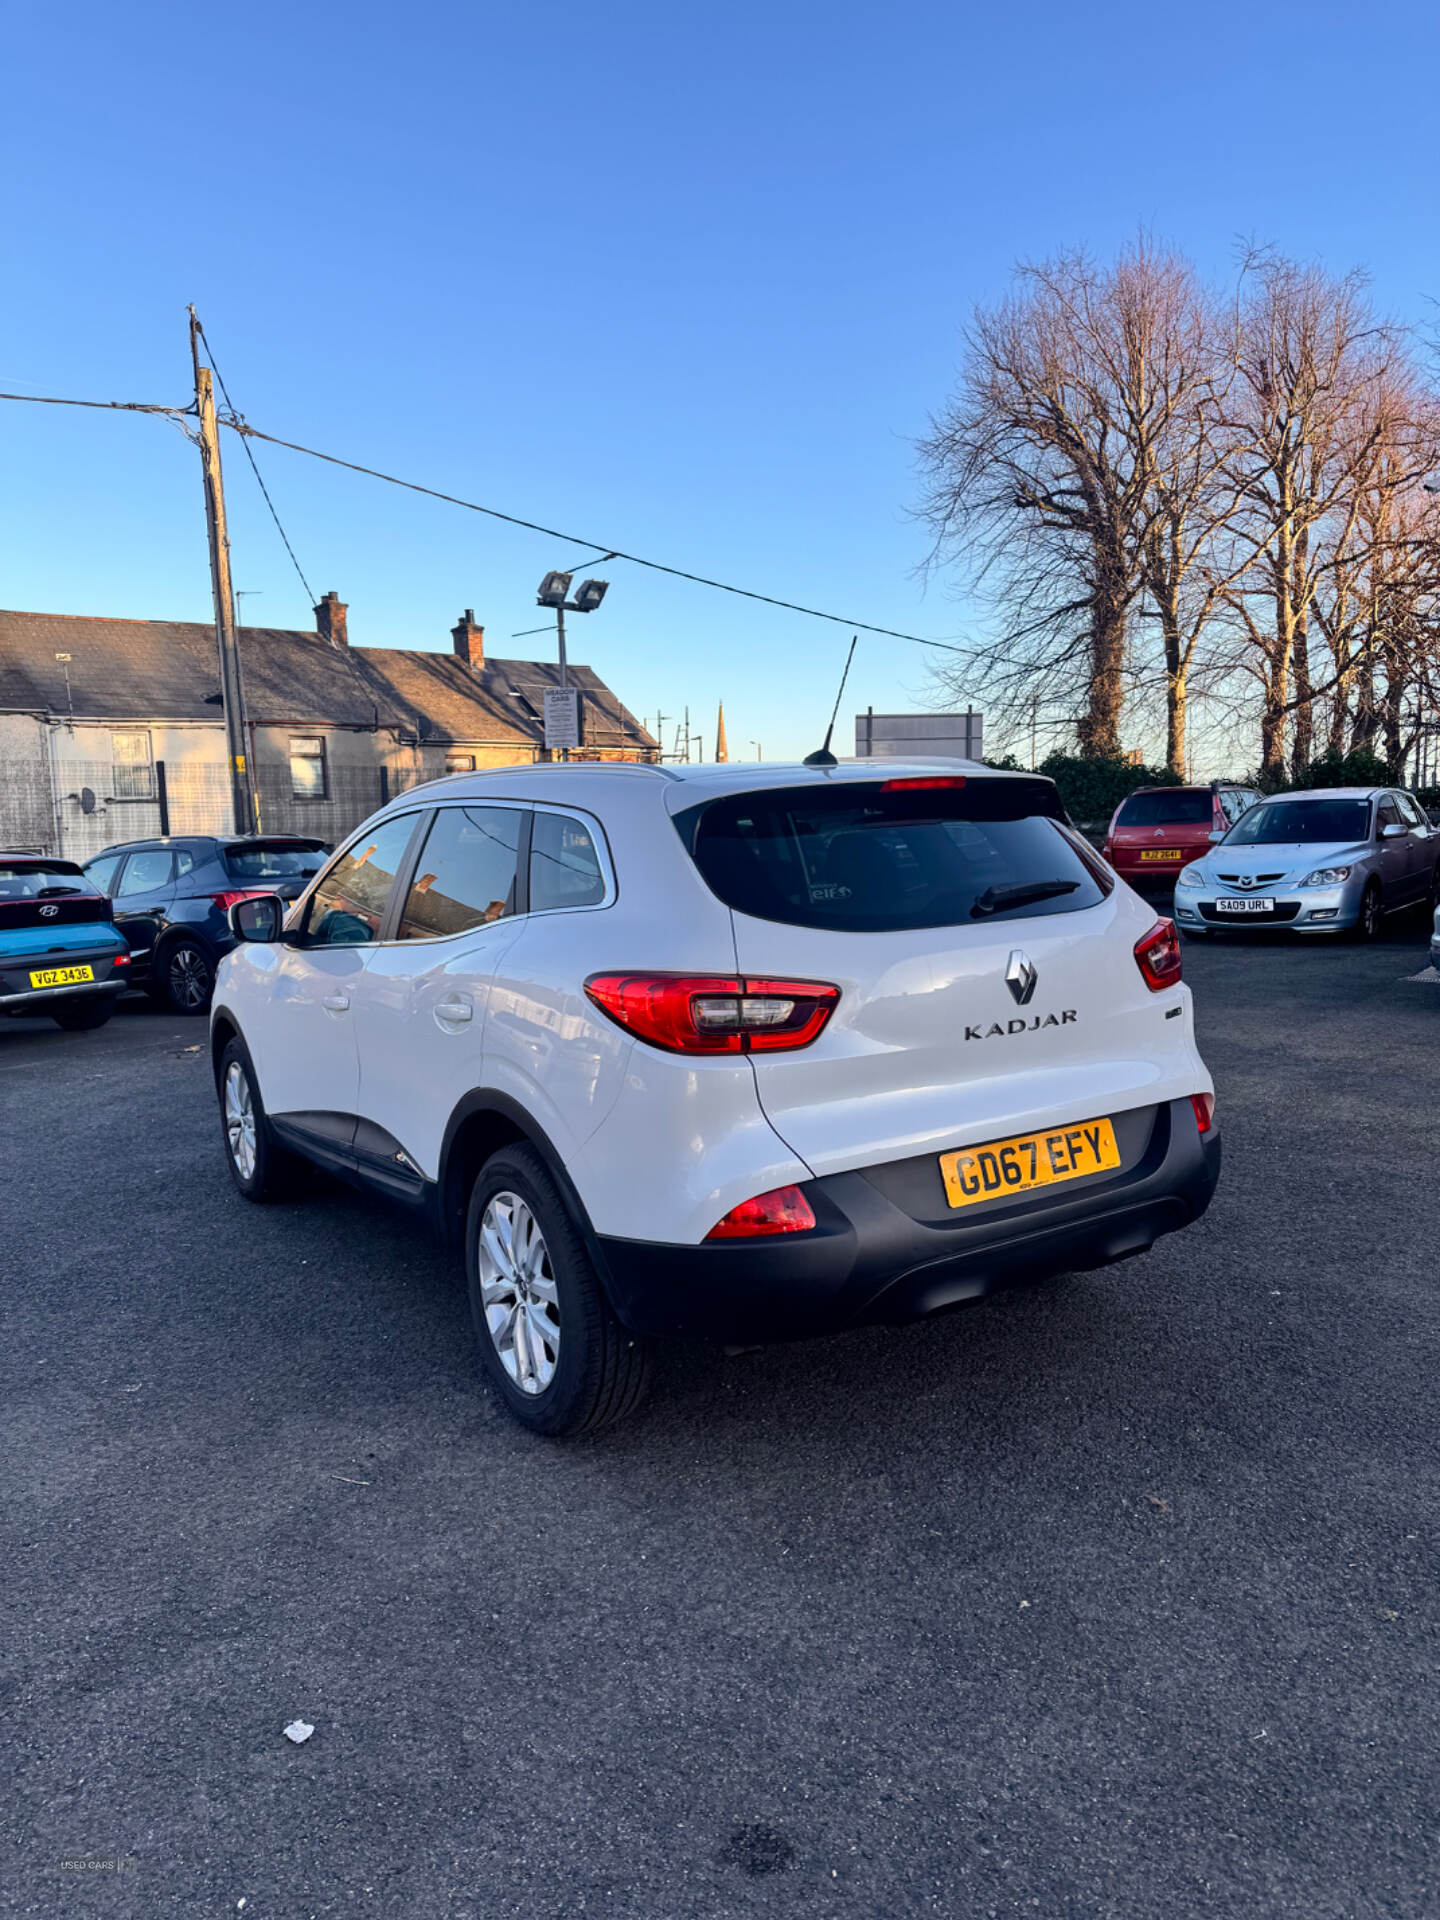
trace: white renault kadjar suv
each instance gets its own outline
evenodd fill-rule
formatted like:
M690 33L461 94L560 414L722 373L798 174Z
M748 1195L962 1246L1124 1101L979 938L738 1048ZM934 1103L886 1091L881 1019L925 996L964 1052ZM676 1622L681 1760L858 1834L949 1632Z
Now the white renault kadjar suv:
M463 1246L480 1349L495 1387L518 1419L547 1434L593 1429L630 1410L644 1386L649 1335L691 1333L747 1344L935 1312L1021 1278L1096 1266L1141 1252L1206 1209L1220 1169L1211 1080L1197 1052L1176 937L1066 824L1051 781L974 766L861 762L828 767L552 765L449 778L394 801L351 838L292 908L264 896L231 909L240 944L219 968L212 1013L212 1047L229 1165L242 1194L267 1200L308 1160L425 1211Z

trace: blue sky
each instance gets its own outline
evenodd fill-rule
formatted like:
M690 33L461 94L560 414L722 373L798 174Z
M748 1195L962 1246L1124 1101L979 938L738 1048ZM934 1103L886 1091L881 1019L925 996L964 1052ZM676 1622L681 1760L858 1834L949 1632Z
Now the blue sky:
M1002 293L1015 260L1079 242L1107 254L1144 225L1220 274L1245 234L1340 268L1367 266L1382 306L1425 327L1437 293L1437 17L1431 4L1190 7L736 4L718 10L646 5L260 4L215 10L81 4L11 10L7 22L0 389L184 403L190 382L184 306L195 301L238 407L267 430L581 535L873 623L946 639L974 630L947 581L923 581L912 442L950 386L969 309ZM86 614L208 619L210 599L197 457L169 422L6 404L0 407L0 605ZM357 643L443 647L462 607L473 606L495 654L536 650L534 582L579 551L271 449L260 462L314 591L339 590ZM849 634L613 563L611 596L573 641L638 713L690 711L709 739L721 698L734 756L797 754L818 743ZM312 625L309 606L233 440L226 442L235 579L255 624ZM911 707L928 683L923 648L863 637L844 709Z

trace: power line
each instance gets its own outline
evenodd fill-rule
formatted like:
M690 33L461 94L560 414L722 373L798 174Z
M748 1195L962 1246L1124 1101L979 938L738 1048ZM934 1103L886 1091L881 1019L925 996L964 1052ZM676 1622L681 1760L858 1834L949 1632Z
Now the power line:
M177 417L193 414L195 410L193 404L183 408L141 403L105 402L35 395L0 393L0 400L7 400L40 404L66 405L109 410L120 410Z
M233 408L221 421L243 438L254 438L527 530L665 575L775 607L880 636L893 638L964 656L972 650L899 630L889 629L727 583L573 535L394 476L263 432L235 414ZM193 412L193 407L181 409L126 403L47 398L43 403L86 406L182 416ZM0 393L0 400L34 401L40 396Z
M242 436L242 445L268 509L311 605L316 604L316 596L309 586L252 453L247 439ZM196 325L230 413L237 422L242 419L232 401L205 331L197 318Z
M228 418L223 422L238 433L259 439L510 524L673 577L794 612L887 637L892 637L959 654L967 650L950 644L862 622L719 581L614 548L605 543L594 542L420 485L265 433L240 420Z

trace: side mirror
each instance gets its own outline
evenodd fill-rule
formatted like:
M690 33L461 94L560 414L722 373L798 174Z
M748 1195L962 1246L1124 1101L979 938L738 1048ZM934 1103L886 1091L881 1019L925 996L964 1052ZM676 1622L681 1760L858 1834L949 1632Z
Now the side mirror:
M1408 831L1404 824L1392 823L1381 827L1381 839L1393 839L1404 835Z
M249 897L233 904L229 910L229 920L232 931L238 940L265 943L274 943L279 940L286 908L285 902L275 893Z
M1228 828L1212 828L1209 832L1207 837L1212 844L1222 841L1228 831Z

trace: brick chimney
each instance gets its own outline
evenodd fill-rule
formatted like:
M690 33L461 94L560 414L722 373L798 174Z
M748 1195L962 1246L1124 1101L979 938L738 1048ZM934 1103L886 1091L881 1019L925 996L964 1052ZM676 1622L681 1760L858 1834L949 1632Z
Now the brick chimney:
M475 624L473 610L466 609L461 619L452 630L454 654L477 672L484 667L483 627Z
M314 609L319 635L333 645L343 647L348 646L347 619L348 606L338 600L338 595L333 590L328 592Z

